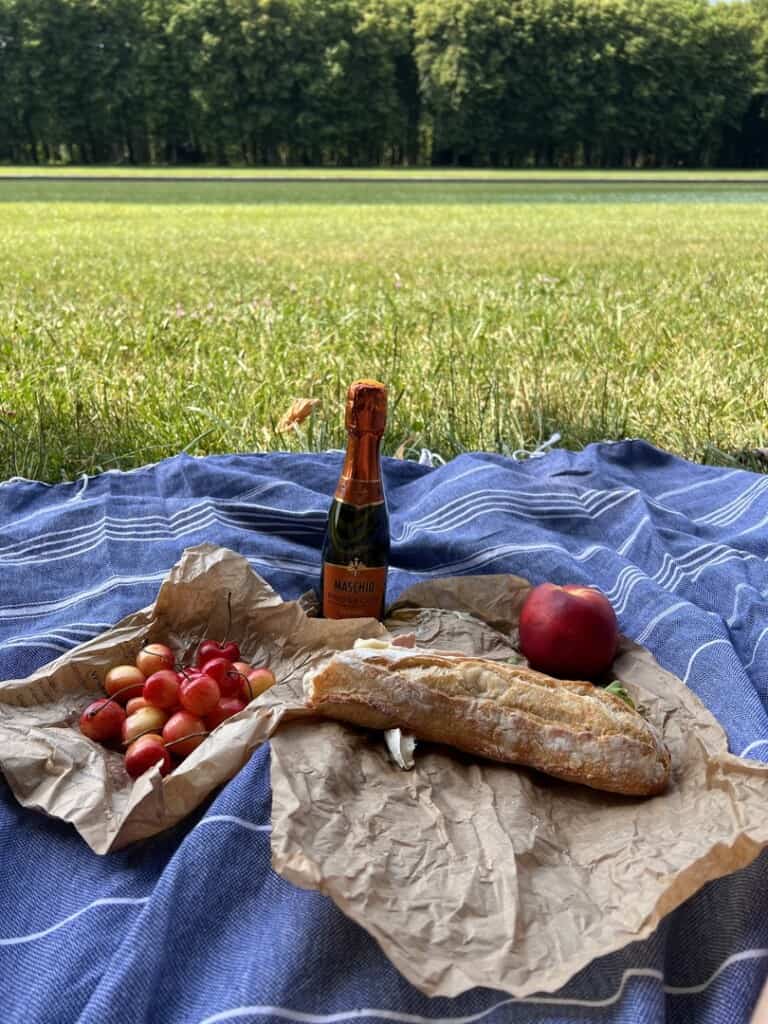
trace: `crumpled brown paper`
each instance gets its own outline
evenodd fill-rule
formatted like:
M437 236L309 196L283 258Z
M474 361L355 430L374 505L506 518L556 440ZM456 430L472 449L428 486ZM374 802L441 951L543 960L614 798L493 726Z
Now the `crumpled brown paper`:
M668 793L645 801L607 794L437 747L417 746L415 770L402 773L388 759L382 735L307 717L301 682L305 671L364 636L387 636L387 630L373 620L325 621L306 614L312 602L283 602L240 555L203 544L187 551L162 585L156 602L23 680L0 682L0 768L20 803L71 822L92 849L102 854L173 826L242 766L256 747L272 736L272 856L275 869L298 885L322 890L376 938L386 954L409 980L429 995L452 996L479 984L519 995L555 990L592 960L649 934L663 917L708 881L744 866L768 843L768 766L730 756L721 727L682 682L660 668L646 650L624 642L614 672L662 731L673 757L673 780ZM222 638L227 627L227 592L232 594L231 638L238 640L245 659L272 665L277 685L219 728L164 781L155 768L132 784L120 756L84 738L76 726L83 707L101 691L101 681L109 667L133 659L143 643L165 639L189 657L204 634ZM390 609L389 635L414 632L420 645L515 661L516 623L529 584L513 576L485 576L426 582L413 587Z
M249 566L246 559L226 549L206 544L188 549L162 585L155 604L125 618L111 630L78 647L23 680L0 682L0 767L19 803L72 823L94 852L106 853L175 825L245 764L253 750L265 741L286 713L301 714L301 674L334 650L350 647L357 637L385 635L384 627L372 620L330 622L308 617L300 602L284 602ZM227 628L227 593L231 593L232 619L228 637L239 642L244 659L270 665L277 678L275 686L237 715L222 724L164 780L154 768L132 783L124 769L122 756L91 741L79 733L78 718L89 701L103 695L102 681L110 666L132 661L144 643L163 640L190 659L203 636L223 638Z
M489 986L518 996L557 990L589 962L650 934L661 919L708 881L747 865L768 842L768 767L729 755L723 730L683 682L661 669L646 650L624 641L613 672L662 732L673 757L673 777L668 793L649 799L626 798L554 780L539 774L427 745L416 746L416 768L407 774L390 763L380 736L331 722L289 722L272 738L272 860L276 871L300 886L319 889L376 938L384 952L413 984L428 995L454 996L474 986ZM415 631L418 643L493 658L515 657L512 641L528 583L507 575L423 582L401 597L386 623L392 633Z

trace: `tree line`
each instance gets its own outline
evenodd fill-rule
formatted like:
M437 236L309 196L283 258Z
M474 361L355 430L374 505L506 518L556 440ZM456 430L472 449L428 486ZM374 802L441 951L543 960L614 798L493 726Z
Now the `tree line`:
M21 163L147 164L556 166L768 166L768 0L708 4L707 0L0 0L0 160Z

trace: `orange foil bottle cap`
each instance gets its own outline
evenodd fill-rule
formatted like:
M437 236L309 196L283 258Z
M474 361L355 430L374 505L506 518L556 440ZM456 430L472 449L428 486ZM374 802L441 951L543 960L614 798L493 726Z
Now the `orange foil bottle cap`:
M364 379L353 382L348 389L345 422L347 430L357 433L371 433L381 436L385 430L387 413L387 387L382 383L375 380Z

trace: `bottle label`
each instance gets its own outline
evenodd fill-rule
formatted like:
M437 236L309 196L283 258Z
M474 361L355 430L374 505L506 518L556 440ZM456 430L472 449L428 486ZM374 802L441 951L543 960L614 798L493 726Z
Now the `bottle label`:
M324 566L323 613L325 617L333 619L363 617L377 617L381 614L386 586L387 567L368 567L356 560L348 565L344 566L326 562Z

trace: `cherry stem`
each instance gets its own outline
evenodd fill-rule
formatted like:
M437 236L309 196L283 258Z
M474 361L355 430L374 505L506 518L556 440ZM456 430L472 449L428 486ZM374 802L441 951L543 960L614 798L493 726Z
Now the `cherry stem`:
M225 638L223 643L227 643L229 634L231 628L232 618L232 611L231 600L232 594L230 590L227 595L227 601L228 615L227 628L225 634Z
M220 646L222 646L228 641L229 633L231 629L232 619L232 607L231 603L232 593L230 590L227 594L227 605L228 613L227 626L224 639L220 642ZM198 644L197 651L200 647L205 640L201 640Z
M229 678L239 677L240 679L244 680L248 688L249 698L249 702L254 699L253 689L249 679L244 673L234 668L233 668L226 671L225 675Z
M181 671L176 667L178 662L175 658L174 661L173 666L167 666L163 657L155 652L149 652L151 656L157 657L161 659L164 663L165 667L169 667L176 671ZM140 653L148 651L148 648L155 645L156 642L149 642L151 643L146 643L140 648Z
M150 647L155 646L160 644L156 641L152 641L144 644L141 648L139 652L148 652L150 653L151 656L156 657L164 661L166 660L164 656L153 651L150 652L148 650Z
M140 684L132 683L122 687L114 694L109 696L107 700L98 708L89 712L87 717L92 718L106 708L111 703L117 700L120 694L130 689L134 689Z
M171 741L164 742L164 747L170 747L174 745L185 741L191 738L204 737L208 736L210 732L198 732L189 734Z
M129 740L122 741L122 746L127 747L129 746L139 739L146 735L150 734L157 733L157 728L152 728L146 730Z

